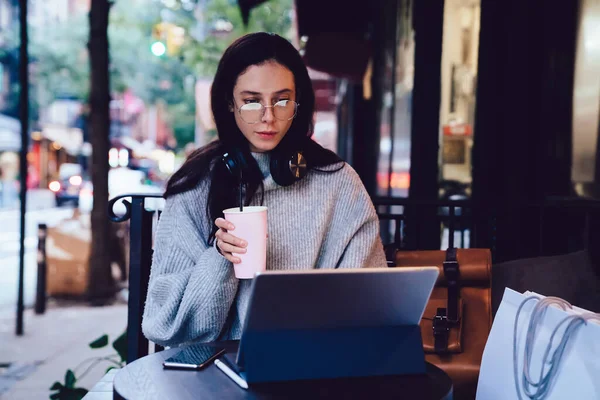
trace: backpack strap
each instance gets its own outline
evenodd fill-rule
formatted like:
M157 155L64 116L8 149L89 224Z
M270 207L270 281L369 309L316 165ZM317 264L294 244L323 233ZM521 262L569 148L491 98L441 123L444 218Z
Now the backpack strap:
M433 321L434 349L436 353L442 353L447 351L449 331L451 326L459 322L460 317L459 312L460 282L459 264L457 258L457 249L453 247L447 249L446 254L446 258L443 264L444 276L447 283L447 308L438 308Z

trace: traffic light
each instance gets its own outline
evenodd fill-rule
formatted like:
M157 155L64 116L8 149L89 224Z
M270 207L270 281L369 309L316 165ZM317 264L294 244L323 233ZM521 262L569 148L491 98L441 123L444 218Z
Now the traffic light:
M166 53L170 56L176 55L179 51L185 40L185 29L174 24L166 22L162 22L155 25L152 30L152 35L155 40L151 46L151 50L153 54L160 57Z
M166 51L166 47L164 43L160 41L155 41L151 46L151 51L155 56L160 57L164 55Z
M171 24L168 30L167 39L167 53L170 55L176 55L179 51L185 40L185 28Z
M160 23L153 26L152 31L152 36L154 40L152 44L150 49L153 55L159 57L163 56L166 52L166 47L164 43L166 38L166 32L164 28L164 23Z

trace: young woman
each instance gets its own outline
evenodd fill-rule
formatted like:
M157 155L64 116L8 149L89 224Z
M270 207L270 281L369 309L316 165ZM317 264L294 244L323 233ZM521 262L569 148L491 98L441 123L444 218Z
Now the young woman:
M307 70L297 50L285 39L270 33L256 33L244 36L232 44L222 56L212 87L211 102L219 139L194 152L168 182L165 194L166 204L157 229L152 267L142 327L147 338L158 344L172 346L193 340L204 341L239 339L248 304L251 281L235 279L232 263L241 261L232 253L245 253L246 243L235 236L235 227L223 218L222 210L238 206L240 170L245 187L243 193L246 205L264 205L268 207L268 231L267 270L330 268L387 267L379 233L378 217L368 195L357 173L333 153L321 147L310 138L313 131L314 94Z

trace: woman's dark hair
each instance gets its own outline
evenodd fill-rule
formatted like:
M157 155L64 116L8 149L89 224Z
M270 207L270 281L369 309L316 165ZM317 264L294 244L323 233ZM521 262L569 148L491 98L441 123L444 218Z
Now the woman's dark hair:
M231 110L233 106L233 90L239 76L251 66L273 61L287 68L293 73L296 90L296 100L299 105L297 114L285 136L274 151L284 148L302 148L309 168L313 169L342 162L336 154L322 147L309 138L313 135L313 118L315 99L311 81L303 61L297 50L285 39L275 34L260 32L243 36L230 45L221 58L211 89L211 105L218 135L218 139L191 153L183 165L169 180L164 194L165 198L194 188L209 175L210 183L207 205L207 216L211 222L223 215L221 210L236 206L239 191L237 178L231 175L220 160L224 153L237 149L247 161L248 166L244 171L244 181L246 185L245 203L249 204L259 187L262 193L262 174L255 159L251 155L248 142L237 126L234 114ZM211 243L217 229L214 225L209 240Z

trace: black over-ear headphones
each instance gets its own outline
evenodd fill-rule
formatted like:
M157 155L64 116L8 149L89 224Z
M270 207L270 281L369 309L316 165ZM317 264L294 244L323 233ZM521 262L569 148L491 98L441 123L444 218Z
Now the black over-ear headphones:
M288 186L303 178L306 174L308 170L307 162L301 150L293 151L273 151L270 155L270 171L273 178L276 183L281 186ZM228 171L234 176L239 178L248 165L244 155L240 150L236 148L223 155L222 159Z

